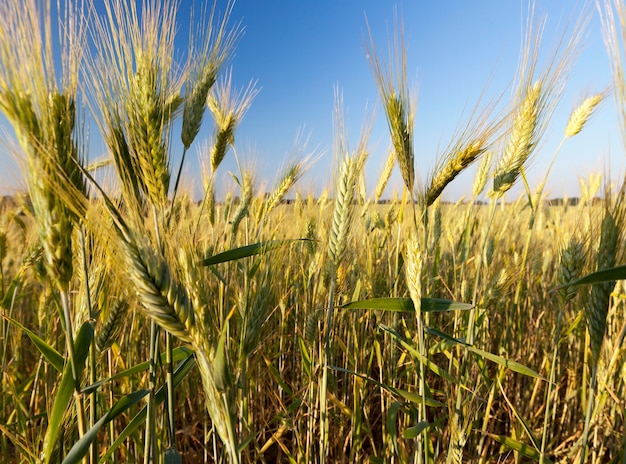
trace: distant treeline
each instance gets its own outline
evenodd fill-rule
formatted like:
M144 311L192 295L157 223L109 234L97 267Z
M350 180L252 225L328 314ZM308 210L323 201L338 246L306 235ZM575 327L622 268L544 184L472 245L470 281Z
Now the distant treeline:
M556 198L545 200L545 203L549 206L575 206L579 204L581 200L579 197L573 197L571 198ZM0 210L12 209L18 205L18 200L13 196L5 195L0 198ZM380 199L376 204L385 205L392 204L398 200L386 199ZM288 205L296 204L296 199L291 198L281 200L281 204ZM593 197L591 204L595 205L599 203L603 200L599 197ZM477 200L473 203L476 205L488 205L489 201ZM457 203L448 201L441 201L441 205L453 205ZM238 196L232 199L234 204L238 204L239 200ZM354 204L358 204L358 200L353 200ZM315 198L315 202L319 199Z

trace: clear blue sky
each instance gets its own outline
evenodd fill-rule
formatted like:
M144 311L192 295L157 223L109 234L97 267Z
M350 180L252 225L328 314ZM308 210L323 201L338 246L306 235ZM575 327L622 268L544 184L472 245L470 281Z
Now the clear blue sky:
M499 0L430 2L402 1L396 3L377 0L313 0L309 1L237 0L232 17L246 28L231 62L235 84L242 88L255 79L260 91L236 133L237 153L255 167L259 184L267 182L271 188L285 159L293 153L297 135L308 140L307 148L321 155L298 186L305 193L330 188L334 163L332 149L335 86L343 93L346 122L351 148L356 146L363 121L374 112L374 125L369 144L371 154L366 168L368 189L373 189L390 147L387 127L364 47L367 35L366 16L379 53L386 53L388 36L394 31L394 7L404 24L410 83L418 98L415 133L415 157L418 174L423 179L428 175L458 126L486 87L488 95L504 94L506 100L515 77L528 0ZM615 109L611 98L603 105L585 130L565 145L553 169L548 186L551 196L578 195L578 178L611 166L612 178L623 172L624 158ZM529 174L531 184L538 184L560 139L570 111L584 93L601 91L610 81L609 64L601 33L598 15L593 6L586 10L593 15L586 32L584 46L542 150L535 159ZM535 14L547 17L544 45L547 51L553 43L552 33L569 20L575 21L583 3L567 0L537 0ZM474 169L470 167L467 174L458 178L444 191L444 199L455 200L470 192ZM0 155L4 176L0 180L7 187L16 184L9 180L16 172L7 158ZM187 2L180 2L181 39L188 33ZM220 182L227 183L227 170L236 171L231 151L221 168ZM208 115L199 136L204 138L212 133L212 120ZM192 151L187 173L197 172L196 151ZM401 188L400 176L396 173L387 192Z

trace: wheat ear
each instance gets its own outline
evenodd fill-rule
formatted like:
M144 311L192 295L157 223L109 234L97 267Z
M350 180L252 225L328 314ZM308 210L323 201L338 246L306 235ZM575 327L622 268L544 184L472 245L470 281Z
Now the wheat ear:
M338 267L346 248L348 236L354 212L352 205L355 193L357 176L357 160L346 154L341 165L334 204L332 224L329 237L329 245L328 252L334 267Z
M96 343L97 350L100 352L104 351L114 343L120 331L123 321L128 309L128 304L126 301L117 299L111 304L106 318L97 332Z
M251 82L246 89L241 92L236 92L232 87L232 70L227 76L216 84L207 97L207 103L215 121L215 132L214 136L215 142L210 154L210 161L212 172L215 172L225 156L229 146L234 143L234 134L237 126L249 108L254 98L258 92L255 82Z
M367 47L368 57L387 119L392 142L403 180L412 196L415 180L414 153L413 142L415 107L409 91L406 64L406 52L402 27L396 27L397 35L394 40L395 63L391 65L385 63L377 56L372 37L371 31L369 31L370 42Z
M565 129L565 137L572 137L580 132L589 119L590 119L594 112L604 99L606 94L601 93L586 98L571 114Z
M510 189L519 176L522 166L529 157L537 142L537 130L540 116L542 89L541 83L538 81L528 88L524 97L520 103L514 118L509 138L502 157L496 167L494 175L494 192L500 196Z
M184 289L174 280L169 267L163 256L155 252L152 248L143 245L136 239L123 241L122 247L128 268L128 272L134 285L139 300L142 304L146 314L166 330L182 340L190 341L194 323L194 314L188 297Z
M483 156L481 161L479 165L472 185L472 193L474 197L478 197L484 190L488 181L490 172L492 166L493 152L487 151Z
M239 199L239 203L235 211L234 210L231 226L231 231L233 238L237 233L241 221L249 214L249 209L253 196L253 177L247 172L245 172L242 177L241 190L241 198Z
M262 218L267 215L279 205L289 191L302 176L303 174L303 164L297 161L289 166L284 173L278 185L265 202L261 210L260 217Z
M229 0L226 5L224 14L219 22L218 28L214 27L214 21L217 3L214 2L207 19L205 10L205 18L200 27L195 27L196 35L192 37L189 53L190 65L186 80L182 122L181 137L185 149L189 148L198 134L203 118L209 92L215 82L219 71L234 49L237 40L243 30L237 25L229 29L228 23L235 1ZM196 53L194 42L201 42L199 53Z
M572 236L560 252L559 270L557 277L557 281L560 287L559 292L561 299L564 304L573 299L576 295L579 288L575 286L561 287L572 282L579 278L585 263L583 251L583 243Z
M592 352L592 366L596 366L599 359L603 340L606 329L606 322L610 301L610 296L615 286L616 281L609 281L592 284L589 304L585 306L585 314L587 322L587 327L590 336ZM616 258L616 254L620 233L619 217L615 215L607 209L604 216L601 226L601 232L597 255L597 270L607 269L615 266Z
M385 165L376 185L375 190L374 202L378 202L382 195L386 187L392 172L394 166L396 161L396 156L395 151L391 150L387 159Z
M425 195L425 206L428 207L440 196L446 186L460 173L468 166L486 151L488 146L485 140L478 139L467 144L466 146L454 151L449 157L442 169L440 169L432 179Z

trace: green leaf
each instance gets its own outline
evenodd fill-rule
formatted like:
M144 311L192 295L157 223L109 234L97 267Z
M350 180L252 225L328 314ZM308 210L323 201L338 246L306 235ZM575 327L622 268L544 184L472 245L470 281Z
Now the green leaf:
M98 389L103 385L112 381L131 376L138 373L148 370L150 362L146 361L116 374L106 379L101 380L87 386L80 391L84 394L89 394ZM173 355L173 362L181 361L193 355L193 351L185 346L174 348ZM160 356L161 359L161 363L165 363L166 359L166 354L162 352Z
M607 282L626 279L626 265L622 266L616 267L598 271L557 288L565 288L571 286L578 285L591 284L603 282Z
M403 435L403 437L409 439L413 439L418 436L425 430L429 427L430 424L426 421L422 421L416 425L408 428L404 430Z
M272 240L249 245L225 251L212 256L202 261L202 265L208 266L240 259L264 253L281 247L287 244L299 241L303 241L308 239L283 239L281 240Z
M341 308L346 309L368 309L389 311L398 312L414 312L415 310L412 300L409 298L373 298L365 300L355 301L342 305ZM423 312L439 312L457 310L468 310L472 308L471 304L456 302L448 300L436 298L421 298L421 308Z
M486 434L503 445L507 448L516 451L520 453L524 456L538 461L540 460L541 456L540 452L533 448L512 438L501 435L496 435L486 432ZM553 464L553 462L545 457L544 458L544 463L549 464Z
M59 372L62 372L64 367L64 359L62 355L51 346L48 344L36 334L17 321L7 316L3 315L1 317L14 326L20 329L28 336L48 362Z
M512 371L534 378L545 380L545 378L535 371L519 363L480 349L466 343L450 336L434 328L426 327L426 331L431 334L440 337L457 344L471 352L485 359L487 359L495 363L503 366Z
M304 339L300 336L298 336L298 344L300 351L301 355L301 359L302 365L306 374L308 378L311 378L312 370L312 361Z
M60 429L63 422L63 417L69 405L73 393L77 384L73 376L71 363L67 362L65 366L60 384L56 394L51 412L48 418L48 427L44 439L43 449L46 463L50 462ZM75 368L79 376L84 370L85 363L94 334L92 323L85 322L81 327L75 339L74 348L74 355L76 364Z
M168 448L165 452L164 457L164 464L182 464L182 457L178 451L176 449L172 448Z
M268 368L270 374L274 380L289 396L293 396L293 391L289 385L287 384L278 370L271 362L267 357L263 356L263 359L267 368Z
M368 381L394 394L403 398L407 401L417 404L421 404L423 397L417 393L396 388L382 383L370 377L342 368L333 366L329 366L329 369L350 374ZM427 406L434 407L442 407L444 404L430 397L424 397L424 401Z
M499 378L496 379L500 390L507 404L513 413L515 417L521 424L524 430L530 439L534 448L538 451L540 446L538 440L534 435L529 425L523 418L508 398L503 388Z
M30 462L38 462L38 457L34 451L30 449L25 439L21 435L17 435L11 432L11 430L0 423L0 433L10 441L16 448L20 450L23 455L28 456Z
M100 458L99 463L101 464L106 463L113 454L126 439L135 432L145 419L147 412L147 408L143 407L133 418ZM174 374L174 387L178 386L191 370L195 364L195 357L190 355L181 362L176 368ZM166 394L166 387L162 386L155 394L155 401L158 406L165 400Z
M101 419L96 422L93 427L89 430L74 444L66 457L63 461L63 464L75 464L80 462L87 453L90 445L95 439L99 431L102 427L121 414L127 409L138 402L148 394L150 390L144 389L129 394L121 398L116 403L108 412L103 415Z
M404 404L398 401L394 401L390 406L387 411L387 416L386 420L387 428L387 434L390 438L390 442L393 443L394 448L397 452L398 441L397 424L397 417L399 412L403 405Z
M437 375L453 383L458 383L456 379L450 375L447 371L428 359L422 356L417 349L403 338L399 333L387 326L381 324L379 328L388 333L413 356L418 359L421 358L428 368Z
M224 392L230 388L232 382L228 362L226 355L226 328L229 326L225 326L222 331L218 340L213 363L213 373L215 385L220 392Z
M15 300L15 294L21 282L24 273L22 267L17 274L11 282L6 290L2 296L0 303L0 307L4 309L8 310L13 307Z
M412 403L417 404L422 404L422 396L416 392L411 392L404 390L390 387L390 391L392 391L406 400ZM443 407L444 404L429 397L425 397L424 399L425 405L431 407Z

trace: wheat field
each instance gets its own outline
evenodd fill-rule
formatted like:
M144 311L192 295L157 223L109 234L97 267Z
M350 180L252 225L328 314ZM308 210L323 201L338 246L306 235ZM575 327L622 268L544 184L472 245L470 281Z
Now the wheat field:
M425 180L416 174L414 127L415 99L410 90L401 26L396 29L391 58L379 54L370 36L368 55L389 130L390 156L371 195L365 187L364 168L368 160L366 127L356 148L346 146L339 96L336 111L336 177L321 195L303 194L298 184L310 164L310 158L292 161L267 193L253 171L243 166L234 175L236 188L220 198L217 174L225 157L237 157L237 128L258 93L254 86L235 90L226 65L242 30L230 16L232 2L222 16L209 9L183 67L173 60L177 2L149 0L138 13L134 2L107 0L104 15L78 2L66 2L58 44L42 1L0 3L0 108L17 136L7 146L22 169L27 191L0 202L0 458L6 463L210 463L434 463L549 462L626 463L625 268L626 183L611 185L608 173L580 179L580 197L548 201L544 183L529 185L525 172L544 139L581 41L583 21L563 40L548 65L539 65L540 35L529 30L511 100L501 112L488 105L474 112ZM613 88L586 95L571 114L554 157L593 120L593 112L612 94L625 113L626 87L621 69L623 6L618 0L600 6L614 73ZM192 198L180 180L188 150L195 149L204 119L213 121L213 136L206 145L201 199ZM104 163L90 163L83 121L89 111L109 151ZM446 187L466 168L474 172L472 196L453 203L441 201ZM404 187L396 193L385 187L393 170L400 172ZM93 50L83 47L86 37L100 38ZM524 193L515 199L509 189L521 183ZM173 152L179 135L183 154Z

